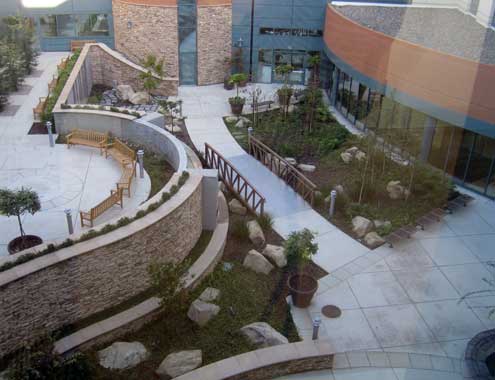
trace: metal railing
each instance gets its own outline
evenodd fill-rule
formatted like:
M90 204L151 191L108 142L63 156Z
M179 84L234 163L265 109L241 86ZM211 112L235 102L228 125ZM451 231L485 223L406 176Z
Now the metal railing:
M206 166L213 169L218 169L219 177L228 189L237 195L240 201L252 212L256 214L262 215L264 212L265 199L247 179L241 175L237 169L225 158L217 151L207 143L205 143L205 155L204 157Z
M307 201L312 205L313 205L315 193L317 186L302 173L265 144L251 136L248 136L248 150L250 154L283 180Z

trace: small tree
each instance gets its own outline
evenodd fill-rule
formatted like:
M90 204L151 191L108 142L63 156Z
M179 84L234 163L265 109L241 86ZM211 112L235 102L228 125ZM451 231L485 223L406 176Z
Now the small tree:
M189 262L185 261L179 263L161 263L155 262L150 265L149 270L152 286L157 292L163 310L168 313L178 311L180 310L184 303L186 295L186 290L184 289L186 272L189 267Z
M24 238L26 234L23 228L21 218L24 214L29 213L33 215L41 209L40 201L37 193L30 189L22 188L19 190L0 189L0 214L4 215L8 217L12 216L16 216L18 220L21 236Z
M293 272L302 271L307 264L311 259L313 255L317 253L318 249L318 244L314 242L315 235L309 229L303 229L302 231L292 232L284 244L284 248L287 259L289 271Z
M159 100L158 103L160 107L159 112L163 114L170 122L172 129L172 134L174 131L174 127L176 123L184 120L184 117L182 115L182 101L180 100L177 101Z
M164 64L163 59L158 61L156 57L152 55L148 55L146 59L142 64L147 71L140 74L140 79L143 80L143 86L150 96L152 91L159 87L159 80L162 80L164 76Z
M290 104L290 99L293 93L293 90L290 84L290 74L294 71L294 67L288 64L284 65L280 65L275 68L276 75L281 75L283 79L284 84L277 92L279 98L279 102L285 118L287 116Z
M233 74L230 78L230 83L235 85L236 91L236 95L235 97L231 97L229 98L229 102L232 107L232 112L235 114L241 114L242 112L242 108L245 103L245 98L240 96L239 93L239 85L247 80L247 75L243 73L239 73L237 74Z

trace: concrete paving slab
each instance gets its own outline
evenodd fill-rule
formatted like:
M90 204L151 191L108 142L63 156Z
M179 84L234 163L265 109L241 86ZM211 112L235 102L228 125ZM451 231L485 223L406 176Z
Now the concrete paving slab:
M466 236L462 237L462 241L479 260L484 262L488 261L492 261L495 257L494 251L495 243L495 234L485 234L483 235L478 235Z
M406 243L395 251L394 254L390 255L385 258L388 266L393 270L409 270L422 269L434 266L434 264L432 260L420 243L416 239Z
M391 272L379 272L377 273L365 273L356 275L350 278L348 281L353 292L356 296L360 306L364 308L371 307L393 305L410 303L410 300L407 295Z
M440 269L445 275L449 282L454 286L461 296L464 296L471 292L474 292L486 290L493 290L493 287L486 282L493 279L493 276L483 263L478 263L476 264L470 264L440 267Z
M436 238L421 240L421 244L425 249L437 265L451 265L473 263L478 262L478 260L464 244L460 238L456 237L448 237L446 238Z
M460 295L450 283L439 269L432 269L419 272L395 272L394 275L407 293L413 302L420 302L441 300L448 299L458 299Z

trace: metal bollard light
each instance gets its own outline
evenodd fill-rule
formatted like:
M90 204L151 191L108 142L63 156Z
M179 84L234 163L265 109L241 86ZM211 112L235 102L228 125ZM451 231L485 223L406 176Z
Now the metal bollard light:
M137 155L139 165L140 173L140 177L141 179L144 178L144 150L140 149L142 150L138 150Z
M337 195L337 191L336 190L332 190L331 193L331 197L329 213L331 219L334 215L335 211L335 204Z
M71 236L74 232L72 218L71 209L65 209L64 211L66 215L66 217L69 233Z
M52 124L49 120L47 123L46 121L46 126L48 133L50 147L54 147L54 142L52 130Z
M319 328L321 324L321 319L318 315L313 321L313 329L312 340L318 340Z

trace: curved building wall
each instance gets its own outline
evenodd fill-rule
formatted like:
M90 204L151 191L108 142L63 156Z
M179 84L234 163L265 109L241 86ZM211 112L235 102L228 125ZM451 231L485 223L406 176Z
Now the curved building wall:
M338 66L370 87L382 90L384 94L404 104L434 117L488 136L495 137L495 103L492 96L495 85L495 66L478 63L439 52L406 42L369 29L345 17L329 5L327 9L324 36L325 47L330 59Z

